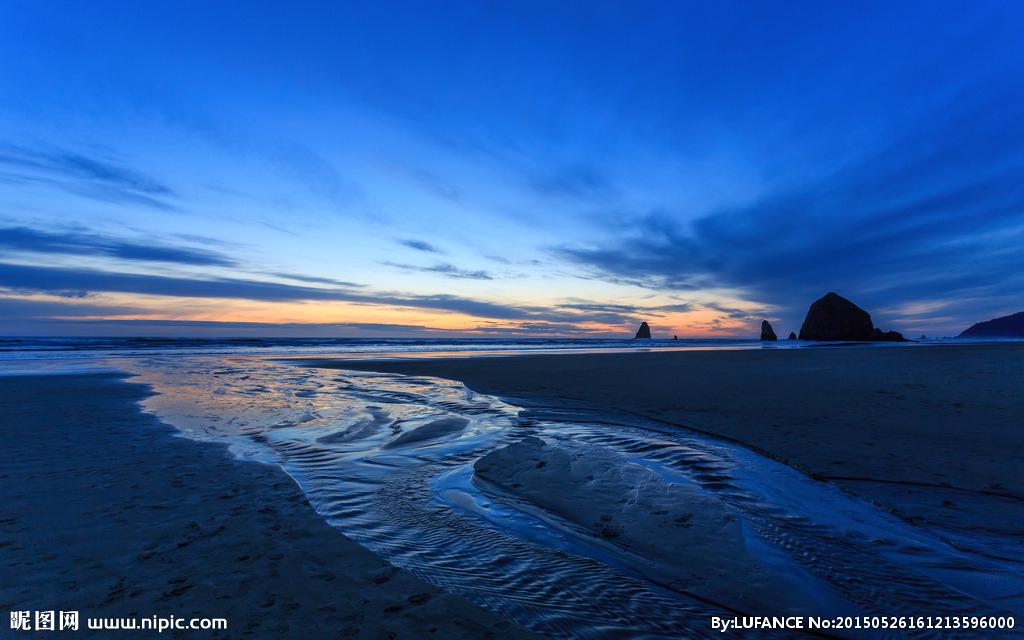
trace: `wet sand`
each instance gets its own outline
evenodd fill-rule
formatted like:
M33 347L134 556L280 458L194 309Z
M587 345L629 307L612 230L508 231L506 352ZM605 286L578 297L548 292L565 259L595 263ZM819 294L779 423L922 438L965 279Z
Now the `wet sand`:
M972 539L966 544L980 552L1020 558L1024 553L1024 414L1024 345L1006 343L883 348L849 347L735 351L560 354L481 358L438 358L385 361L303 360L313 366L433 376L459 380L476 391L530 403L558 402L630 412L733 440L878 504L909 521L940 528Z
M0 424L5 442L0 455L0 610L78 610L81 616L81 636L98 637L120 632L85 631L85 617L140 616L215 617L229 620L227 632L164 632L170 637L327 638L521 638L537 636L392 567L318 518L293 480L273 466L235 460L222 445L197 442L176 436L174 430L136 407L147 392L142 385L126 383L113 374L0 377Z

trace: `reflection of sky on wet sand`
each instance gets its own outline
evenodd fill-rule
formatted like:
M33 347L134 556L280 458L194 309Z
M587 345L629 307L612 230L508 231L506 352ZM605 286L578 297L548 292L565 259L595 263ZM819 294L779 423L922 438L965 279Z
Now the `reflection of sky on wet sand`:
M457 382L432 378L294 366L270 357L180 357L173 354L125 359L116 363L157 392L143 406L191 436L225 443L242 458L279 464L298 482L316 510L331 524L398 566L539 629L570 629L584 637L598 627L635 635L639 624L648 637L677 637L697 619L754 604L714 600L732 589L677 576L673 564L595 536L589 524L540 507L524 494L493 493L474 480L472 466L481 457L532 434L583 459L599 453L649 480L621 492L637 499L624 502L639 505L684 486L742 523L743 543L762 578L745 575L746 585L762 580L765 594L776 577L788 576L789 584L826 611L866 612L881 588L890 611L918 612L924 601L952 610L1000 610L993 598L1020 590L1019 579L1001 563L953 549L926 530L910 526L836 489L735 445L609 413L538 407L525 410L470 390ZM710 572L736 554L723 551L737 540L702 536L695 527L681 534L679 545L707 545L707 565L688 569L686 573ZM637 521L619 495L607 495L607 513ZM585 491L566 476L549 493Z
M917 614L926 606L973 613L1011 608L1023 590L1016 562L996 560L963 550L987 548L982 534L961 533L959 550L945 542L951 532L909 525L836 489L741 447L632 416L566 406L518 406L474 392L458 382L427 377L315 368L282 361L282 354L202 355L166 348L117 358L105 353L8 361L4 366L36 368L38 372L121 371L154 390L142 407L193 438L227 444L239 458L280 465L300 486L313 507L327 522L397 566L539 630L584 637L607 632L630 637L704 637L692 622L736 610L759 613L757 597L736 602L731 593L771 593L783 581L791 603L805 613L878 613L872 603L884 602L889 613ZM476 461L523 439L534 435L593 471L559 474L541 487L495 487L473 473ZM706 524L727 516L737 524L728 535L709 535L716 527L679 527L658 520L662 509L702 510ZM464 350L433 354L369 353L362 357L409 357L510 355L501 351ZM605 516L635 526L611 540L594 531ZM701 563L681 563L661 549L701 549ZM599 504L601 518L579 517L578 505ZM754 571L723 579L738 562ZM650 544L634 544L652 528L660 533Z
M265 447L251 447L250 437L259 433L259 440L316 443L343 457L367 457L380 452L392 439L438 419L450 417L448 407L475 395L456 382L437 382L384 374L328 371L295 367L264 358L162 358L123 360L120 365L136 373L158 393L144 401L145 408L190 434L227 440L240 456L268 460ZM488 426L472 419L461 435L465 437L476 436ZM484 406L503 404L488 398Z

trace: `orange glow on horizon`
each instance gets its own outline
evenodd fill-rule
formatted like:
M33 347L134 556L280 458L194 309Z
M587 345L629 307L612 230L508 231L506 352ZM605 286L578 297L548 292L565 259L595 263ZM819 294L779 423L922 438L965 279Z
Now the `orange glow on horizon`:
M351 324L356 325L407 325L410 331L435 331L447 333L483 334L506 333L527 329L538 335L567 336L586 334L631 336L640 320L648 321L656 337L721 337L749 335L751 330L747 323L716 310L700 306L684 312L662 312L653 310L645 314L641 304L635 319L622 324L611 324L589 319L585 312L564 311L565 319L556 322L548 318L526 318L508 319L479 317L460 312L381 304L366 304L340 301L316 302L267 302L235 299L183 298L114 293L105 293L75 300L76 314L63 315L56 313L49 317L59 320L127 321L148 320L297 325ZM558 307L557 303L541 301L516 301L516 305L526 308ZM52 296L32 295L17 298L42 302L67 303L66 299ZM564 331L565 324L572 324L573 332ZM90 307L95 307L96 314L87 313Z

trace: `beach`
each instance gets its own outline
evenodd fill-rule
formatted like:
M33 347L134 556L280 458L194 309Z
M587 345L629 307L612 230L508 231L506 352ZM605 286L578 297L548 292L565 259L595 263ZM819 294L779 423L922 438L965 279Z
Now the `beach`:
M634 413L731 440L878 504L912 522L923 522L956 531L999 532L992 543L1019 556L1024 534L1024 470L1018 462L1024 457L1024 344L1002 343L885 348L858 346L782 349L539 355L486 358L430 358L367 362L352 360L308 359L303 364L446 378L461 381L478 392L532 402L547 400Z
M117 372L1 376L3 434L0 557L8 569L0 586L0 603L12 611L78 611L85 618L224 618L229 626L211 637L502 638L720 638L711 621L733 616L1016 615L1024 614L1021 431L1024 344L854 346L453 356L433 353L401 358L185 353L167 347L84 360L39 360L40 372L91 362ZM856 638L889 636L836 629L817 637ZM972 630L962 637L1007 637L1009 632Z
M237 460L221 445L178 437L173 428L140 411L137 403L150 392L113 374L0 376L0 421L5 442L0 458L0 560L4 569L0 589L0 607L7 611L79 611L80 634L86 637L136 637L123 631L87 631L85 618L224 618L227 630L163 632L171 637L280 638L527 638L533 634L395 568L332 528L314 512L296 483L275 466Z

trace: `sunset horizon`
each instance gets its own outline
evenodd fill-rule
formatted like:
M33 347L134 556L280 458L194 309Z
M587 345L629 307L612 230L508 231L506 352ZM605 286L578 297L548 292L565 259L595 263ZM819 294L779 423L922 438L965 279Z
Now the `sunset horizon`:
M253 7L236 30L238 15L224 7L174 3L143 9L109 2L100 14L80 6L6 2L0 15L0 130L0 335L241 335L426 336L628 337L644 319L668 337L754 337L762 319L796 330L809 302L834 289L908 335L954 336L975 322L1019 311L1021 226L1015 214L1023 199L1011 176L1022 168L1022 68L1011 5L988 13L887 6L794 7L773 17L764 7L654 4L637 13L611 3L580 14L568 7L403 6L404 19L394 20L386 5ZM709 37L707 26L728 24L728 40ZM883 64L876 39L897 63ZM960 61L942 52L970 48Z

